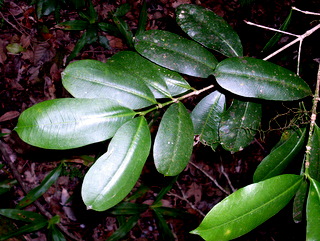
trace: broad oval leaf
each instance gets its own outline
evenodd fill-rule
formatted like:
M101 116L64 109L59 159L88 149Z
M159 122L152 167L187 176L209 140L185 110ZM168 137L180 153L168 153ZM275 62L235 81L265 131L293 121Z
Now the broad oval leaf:
M127 196L137 181L141 173L142 169L149 154L151 145L151 141L150 132L146 121L144 117L138 117L128 122L121 126L109 144L108 151L97 160L89 170L85 176L82 187L82 198L88 209L93 209L97 211L104 211L114 206Z
M307 231L306 240L309 241L319 240L320 234L320 187L320 183L314 179L310 178L310 184L307 202L306 208L307 218Z
M133 109L137 109L149 106L157 103L152 93L142 80L138 79L122 69L122 67L117 65L105 63L95 60L79 60L68 65L62 74L62 82L65 88L76 98L107 98L118 101L122 105Z
M223 88L235 94L246 97L250 97L271 100L290 101L303 98L312 94L310 89L306 82L294 73L284 68L272 63L262 60L249 57L240 58L234 57L221 61L217 66L214 74L219 85Z
M311 177L319 182L320 182L320 129L317 124L315 124L314 129L314 130L311 141L310 160L309 171L310 178Z
M184 32L185 32L193 39L206 47L217 51L228 57L243 56L243 50L241 42L239 37L229 24L221 17L216 14L210 10L197 5L189 4L181 4L177 9L177 22L180 26Z
M24 111L20 116L15 130L19 135L21 139L29 144L39 147L50 149L70 149L106 140L112 137L120 126L127 121L134 117L136 113L132 110L122 106L116 102L109 99L81 99L66 98L50 100L39 103Z
M213 150L220 144L219 137L219 127L222 115L225 110L225 96L221 93L217 91L214 91L199 102L194 109L191 114L191 118L193 122L194 128L194 134L199 135L199 139L203 144L211 146Z
M281 144L276 147L268 156L266 156L258 166L254 174L253 179L254 182L258 182L280 174L301 150L305 141L306 133L306 128L302 128L298 129L297 128L293 128L285 131L282 135L280 142Z
M149 87L156 99L157 98L170 98L176 95L181 94L191 89L190 85L188 84L182 76L177 73L164 68L149 61L141 56L135 52L129 51L121 51L110 58L108 62L118 66L129 75L139 79L143 80L145 84Z
M222 147L226 150L234 152L240 151L247 146L252 142L259 126L260 125L262 112L261 108L261 104L256 103L252 102L246 102L234 99L232 104L229 108L224 114L221 119L219 131L220 140Z
M159 65L174 71L193 76L206 78L210 75L212 75L217 63L217 61L214 55L197 43L170 32L159 30L149 30L136 37L135 47L138 52L143 56Z
M280 211L292 198L298 189L304 177L298 175L286 174L269 179L258 183L252 184L238 190L213 207L198 227L190 233L201 235L200 236L207 241L213 241L217 240L221 241L233 239L245 234L252 230Z
M184 105L180 101L179 103L175 103L170 106L163 116L157 133L155 139L153 150L153 153L155 165L158 172L166 176L173 176L177 175L184 170L188 163L192 152L193 144L193 139L194 135L193 124L190 115Z
M46 192L56 181L59 177L62 170L62 164L60 164L60 165L50 172L44 179L39 186L29 191L25 197L17 204L16 208L22 208L27 206L34 202L36 200Z

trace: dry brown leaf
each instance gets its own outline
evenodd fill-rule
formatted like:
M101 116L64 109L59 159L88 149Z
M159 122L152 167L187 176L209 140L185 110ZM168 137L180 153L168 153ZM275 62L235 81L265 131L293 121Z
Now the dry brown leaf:
M193 183L189 186L189 190L186 193L187 198L194 196L195 202L195 204L199 203L201 201L202 195L202 187L196 184L197 183Z
M16 111L10 111L8 112L7 112L1 116L0 117L0 122L2 122L13 119L19 116L20 114L20 112Z

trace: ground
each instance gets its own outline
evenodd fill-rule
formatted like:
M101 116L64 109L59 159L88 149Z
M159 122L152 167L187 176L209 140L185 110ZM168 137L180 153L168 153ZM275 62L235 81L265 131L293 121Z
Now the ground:
M37 17L35 6L25 1L5 1L0 13L1 20L0 45L0 133L12 133L2 138L1 143L3 158L0 163L6 166L0 170L0 179L21 177L27 191L40 184L44 177L64 159L68 161L67 169L58 180L44 195L39 201L40 205L52 215L60 215L62 224L78 240L104 240L116 230L118 225L116 218L106 212L99 213L86 210L80 196L80 187L82 178L88 167L82 155L93 157L106 148L105 144L98 144L70 151L49 151L29 146L22 141L13 130L17 123L18 116L27 108L45 100L70 96L61 85L61 72L65 69L66 60L82 33L81 31L67 31L60 27L53 14ZM177 240L202 240L188 232L196 227L208 211L231 192L252 182L252 175L257 165L270 150L279 137L279 132L274 131L258 137L246 150L232 154L219 149L216 153L202 145L196 145L189 165L181 174L162 202L165 207L178 208L192 215L192 218L168 218L167 220ZM289 13L292 6L309 11L320 12L320 5L318 0L302 1L289 0L279 1L254 1L246 6L237 1L222 1L161 0L157 1L147 1L148 17L147 29L165 29L178 32L174 17L174 8L183 3L192 3L207 7L225 19L238 33L243 43L245 55L260 58L266 55L260 51L272 36L272 32L247 25L244 20L275 28L279 28ZM304 223L294 224L290 217L291 209L288 207L250 233L236 240L304 240ZM313 60L319 57L319 32L304 41L301 62L301 75L311 87L314 87L317 68L317 63ZM152 162L147 162L136 188L145 185L148 189L144 195L134 202L151 204L162 188L168 184L168 180L156 172ZM109 40L110 48L106 49L94 43L85 47L75 59L96 59L104 62L115 53L128 48L123 39L102 33ZM123 240L160 240L155 218L150 211L146 211L141 216L137 224ZM92 0L100 20L107 18L108 12L127 2L132 6L125 19L132 29L136 30L141 1L104 1ZM312 27L319 18L295 12L288 30L300 35ZM7 193L1 197L0 208L13 208L25 194L21 186L17 184ZM294 71L296 68L297 46L285 51L271 61ZM59 22L80 18L76 11L61 8ZM265 108L266 115L275 115L277 111L287 111L283 108L276 109L271 105ZM23 237L27 240L44 240L43 232ZM294 39L286 36L279 41L274 50ZM14 42L24 50L16 52L6 47ZM60 205L70 197L73 199L71 207ZM185 104L192 107L198 99L191 99ZM31 205L26 209L39 212L38 208ZM8 156L13 163L11 167L6 160ZM195 85L199 84L197 80L191 80Z

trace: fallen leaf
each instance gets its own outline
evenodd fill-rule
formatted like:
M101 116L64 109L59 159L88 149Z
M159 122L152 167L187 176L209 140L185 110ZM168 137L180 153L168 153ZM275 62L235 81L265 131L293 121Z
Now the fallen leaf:
M20 115L20 112L16 111L10 111L8 112L7 112L1 116L0 117L0 122L2 122L10 120L16 118Z

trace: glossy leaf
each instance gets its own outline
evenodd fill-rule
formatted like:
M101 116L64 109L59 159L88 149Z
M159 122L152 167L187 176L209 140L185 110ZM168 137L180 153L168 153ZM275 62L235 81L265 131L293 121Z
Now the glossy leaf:
M67 149L79 147L111 138L122 124L134 117L135 112L108 99L77 99L65 98L61 99L49 100L35 105L23 112L19 118L17 126L15 129L21 139L30 144L36 146L49 149Z
M252 102L246 102L234 99L232 104L222 117L220 124L219 134L222 147L226 150L235 152L243 150L243 148L249 145L253 140L257 130L260 124L262 112L260 104Z
M219 144L219 127L222 116L225 110L225 96L218 91L214 91L199 102L194 109L191 114L191 118L193 122L195 135L199 135L200 140L203 144L211 146L214 150Z
M134 52L130 51L121 51L110 58L108 62L113 65L116 65L126 72L128 76L141 80L149 87L156 99L157 98L169 98L176 95L183 93L191 89L190 85L188 84L182 76L177 73L161 67L153 63L142 57L138 54Z
M217 66L214 74L219 85L223 88L235 94L246 97L250 97L271 100L275 100L288 101L300 99L305 97L311 95L311 91L306 82L294 73L284 68L272 63L262 60L249 57L238 58L234 57L223 60Z
M82 198L89 209L93 209L97 211L104 211L114 206L127 196L137 181L140 175L145 162L150 152L151 142L150 132L146 120L142 117L138 117L128 122L121 126L109 144L108 151L98 159L88 171L84 179L82 187Z
M108 241L116 241L124 238L136 224L138 221L140 217L140 215L135 215L128 218L128 219L124 224L120 225L118 229L107 239L105 240Z
M298 175L286 174L269 179L258 183L252 184L238 190L213 207L205 217L200 225L194 230L191 233L200 235L204 240L209 241L220 240L220 241L233 239L247 233L280 211L290 200L298 189L304 177Z
M168 109L163 116L157 133L155 139L153 153L155 165L158 172L166 176L173 176L177 175L184 170L188 163L192 152L193 144L193 138L194 134L193 125L189 114L187 110L183 104L180 102L171 105Z
M39 214L34 212L16 209L0 209L0 215L2 215L8 218L10 218L16 220L30 223L35 222L37 222L46 221L46 220L43 216Z
M320 234L320 187L320 183L314 179L310 178L310 184L307 202L307 208L306 206L307 212L306 210L307 216L307 231L306 240L309 241L319 240Z
M193 76L205 78L212 74L217 62L216 58L207 50L197 43L170 32L159 30L149 30L136 37L135 47L138 52L143 56L159 65L174 71Z
M181 4L177 9L177 21L179 25L182 29L185 32L193 39L206 47L217 51L228 57L234 57L243 55L243 50L240 39L236 32L232 28L224 19L216 14L210 10L197 5L189 4Z
M50 172L44 179L41 183L40 185L28 192L26 196L17 204L16 208L20 209L29 205L39 198L41 196L56 182L59 177L62 170L62 164L60 164L60 165Z
M315 124L314 129L313 136L312 134L311 144L312 146L310 152L310 157L309 174L311 177L319 182L320 182L320 129L317 124Z
M133 109L137 109L152 105L157 103L153 95L149 89L140 78L139 80L129 72L123 71L121 66L113 64L104 63L94 60L81 60L69 64L62 74L62 79L64 87L76 98L107 98L118 101L122 105Z
M253 178L254 182L258 182L280 174L282 173L287 166L296 156L302 148L305 142L306 132L306 128L296 129L298 128L293 128L287 130L283 133L280 141L282 144L278 145L274 150L272 150L270 154L266 156L258 166L254 174Z
M304 217L305 201L306 201L309 184L307 184L309 183L305 180L304 179L295 196L293 204L293 219L295 223L299 223L299 222L303 221Z

